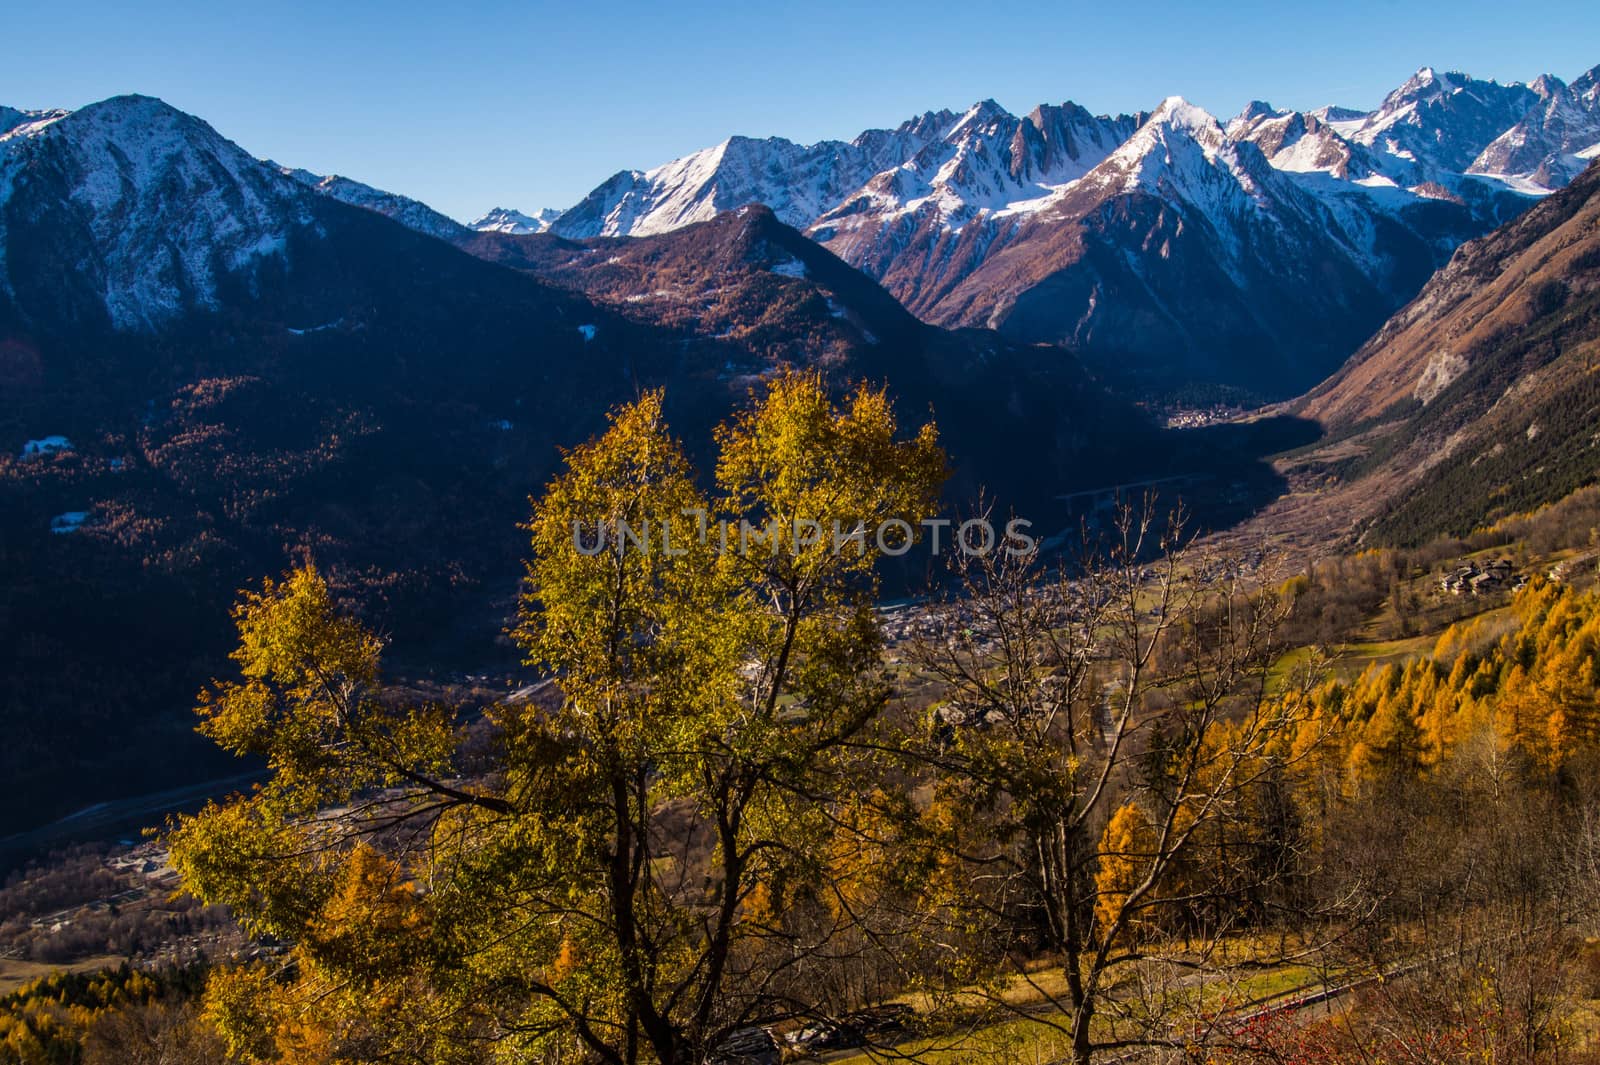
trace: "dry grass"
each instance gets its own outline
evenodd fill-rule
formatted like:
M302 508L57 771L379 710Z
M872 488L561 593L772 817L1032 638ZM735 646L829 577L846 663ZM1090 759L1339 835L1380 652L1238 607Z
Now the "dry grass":
M65 964L48 964L0 957L0 995L9 994L37 979L58 972L91 972L119 967L125 961L120 955L102 954L88 957Z

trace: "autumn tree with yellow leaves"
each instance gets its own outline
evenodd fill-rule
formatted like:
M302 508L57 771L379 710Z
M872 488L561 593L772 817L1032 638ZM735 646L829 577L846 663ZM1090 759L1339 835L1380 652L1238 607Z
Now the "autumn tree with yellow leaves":
M883 543L854 529L912 531L933 508L945 465L931 425L904 438L884 392L863 388L839 400L814 375L780 377L718 432L716 473L707 491L664 422L659 392L616 411L605 434L574 451L533 511L528 578L515 638L560 691L556 706L506 705L490 711L497 749L491 771L464 779L458 721L441 708L398 705L383 696L379 640L337 610L320 575L305 567L244 597L237 610L239 679L217 683L201 704L202 729L228 750L264 758L272 773L258 789L180 820L170 838L187 890L232 907L249 931L288 943L285 957L214 976L205 1007L238 1056L250 1061L510 1060L701 1063L747 1026L820 1011L818 972L861 944L840 835L872 785L851 743L886 705L872 567Z

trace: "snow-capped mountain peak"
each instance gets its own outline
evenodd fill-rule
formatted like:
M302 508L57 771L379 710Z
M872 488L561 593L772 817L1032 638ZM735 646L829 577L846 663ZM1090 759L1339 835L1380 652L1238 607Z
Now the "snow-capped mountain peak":
M1174 95L1164 99L1151 114L1144 126L1156 124L1185 129L1195 136L1213 144L1219 144L1224 138L1224 133L1217 119L1203 108L1193 105L1182 96Z
M812 227L815 234L848 232L892 222L897 228L913 218L929 220L936 227L955 232L972 220L982 218L1021 218L1050 207L1061 193L1099 164L1133 132L1139 121L1131 116L1094 116L1077 104L1039 105L1023 119L1010 114L993 101L985 99L954 118L942 136L930 141L905 161L874 174L857 193L817 220Z
M645 172L626 171L612 177L576 207L565 213L553 228L563 236L642 235L663 232L714 217L718 212L754 202L766 203L785 222L799 223L818 215L865 180L865 151L855 145L830 140L806 147L782 138L756 139L735 135L712 147L679 158Z
M993 99L984 99L974 104L966 110L942 139L949 141L975 136L992 136L1000 130L1002 124L1016 122L1015 118Z
M1465 83L1473 80L1467 75L1457 72L1448 72L1442 75L1431 66L1425 65L1389 94L1379 106L1379 112L1397 109L1407 104L1457 91Z
M1208 167L1226 148L1231 154L1233 145L1214 116L1179 96L1170 96L1162 101L1146 121L1090 175L1090 179L1103 182L1109 178L1129 189L1142 186L1154 189L1174 173L1195 162Z
M1030 112L1019 131L1020 144L1015 153L1013 169L1019 176L1034 176L1043 184L1057 186L1077 179L1097 165L1129 137L1148 116L1095 116L1076 103L1067 102L1060 105L1041 105ZM1035 150L1032 143L1036 137L1039 143Z
M515 209L495 207L468 225L470 229L481 232L495 232L513 235L528 235L547 231L564 212L557 209L544 209L531 216Z
M1228 122L1224 130L1230 138L1236 139L1265 120L1280 118L1292 113L1278 110L1269 103L1261 100L1253 100L1236 116Z
M57 109L34 111L24 111L0 105L0 139L14 135L19 136L26 136L67 115L69 111Z
M899 165L912 156L924 145L944 138L963 115L947 110L925 112L902 123L894 129L873 129L862 132L850 142L852 147L860 151L865 173L874 174Z
M1574 97L1586 110L1593 111L1600 107L1600 64L1575 79L1568 87Z
M420 202L405 196L385 191L340 175L319 175L304 169L277 166L282 173L318 193L347 204L380 213L416 231L445 240L453 240L468 233L466 227Z
M1495 138L1518 122L1540 98L1534 89L1519 83L1501 85L1494 81L1481 81L1459 72L1440 74L1425 66L1393 92L1349 136L1353 142L1374 150L1394 161L1384 170L1404 186L1440 181L1466 170Z
M1547 100L1567 90L1567 86L1561 79L1547 73L1541 75L1528 85L1541 100Z
M1540 98L1515 125L1501 134L1476 157L1467 173L1496 176L1521 187L1549 189L1568 183L1587 166L1586 151L1600 145L1600 109L1588 104L1557 78L1543 77L1533 85Z
M1325 107L1312 112L1283 111L1255 101L1227 124L1226 132L1229 139L1254 143L1277 170L1294 173L1320 173L1342 180L1358 180L1371 177L1379 169L1369 151L1352 143L1344 134L1359 126L1367 116L1359 112L1353 116L1345 109Z
M1354 122L1358 125L1365 120L1368 113L1359 110L1335 105L1327 104L1308 113L1326 124Z
M1176 95L1161 102L1147 121L1121 146L1083 180L1083 184L1101 190L1098 196L1144 194L1178 207L1195 220L1202 220L1218 234L1217 248L1230 260L1223 265L1236 272L1243 271L1248 256L1238 240L1239 230L1267 226L1274 230L1297 229L1296 240L1303 240L1306 229L1323 229L1330 251L1337 247L1339 255L1357 257L1340 227L1316 199L1270 162L1258 144L1229 137L1214 115ZM1257 121L1284 123L1302 117L1255 107ZM1084 203L1084 191L1074 188L1064 194L1075 202Z
M75 265L66 278L0 257L0 292L15 293L20 286L53 283L94 294L116 327L147 328L190 307L216 307L222 274L246 270L262 259L283 255L291 229L315 224L298 188L198 119L147 96L118 96L69 112L54 112L15 124L0 140L0 204L13 219L79 226L92 236L98 258ZM4 222L0 220L0 256L10 255Z

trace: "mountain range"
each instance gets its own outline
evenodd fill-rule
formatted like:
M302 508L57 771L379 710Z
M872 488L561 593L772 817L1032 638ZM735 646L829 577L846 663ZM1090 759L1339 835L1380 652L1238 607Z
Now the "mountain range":
M1281 399L1318 383L1416 291L1462 242L1487 232L1572 179L1600 149L1600 67L1567 84L1550 75L1507 85L1423 67L1369 112L1330 106L1307 112L1279 110L1257 100L1225 123L1175 96L1138 115L1098 116L1075 104L1042 105L1021 118L986 100L962 112L932 110L892 128L807 146L779 138L736 137L652 169L615 174L572 209L529 214L498 207L466 227L414 200L345 178L279 168L305 186L347 204L377 211L429 236L469 245L473 231L579 239L657 235L710 220L719 213L755 202L867 274L922 320L942 327L991 327L1015 342L1060 345L1124 388L1159 398ZM7 112L22 126L58 119Z
M1369 112L1329 106L1310 112L1282 111L1257 101L1226 123L1174 96L1141 115L1096 116L1074 103L1039 107L1021 118L986 100L962 112L928 112L896 127L806 146L778 138L734 138L655 168L614 174L576 206L536 225L564 238L654 235L706 220L727 209L757 202L871 276L922 319L942 326L989 326L1020 342L1064 344L1098 369L1153 387L1224 385L1262 395L1289 395L1319 381L1416 291L1461 242L1486 232L1573 178L1600 149L1597 67L1568 84L1552 76L1506 85L1424 67Z

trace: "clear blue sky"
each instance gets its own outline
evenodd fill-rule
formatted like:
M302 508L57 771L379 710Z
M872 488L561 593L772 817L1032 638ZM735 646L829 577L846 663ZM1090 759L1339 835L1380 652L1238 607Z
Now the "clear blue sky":
M691 2L376 4L362 0L246 5L87 0L55 14L42 8L31 26L12 15L0 76L0 103L18 107L77 106L121 92L153 94L200 116L259 156L404 192L464 220L492 206L566 207L620 168L651 166L737 133L814 141L895 123L915 113L992 97L1015 112L1070 98L1097 112L1146 109L1177 93L1225 118L1254 97L1297 109L1333 102L1367 108L1422 64L1506 80L1529 80L1546 70L1568 80L1600 61L1600 2L1544 0L1528 8L1506 1L1399 4L1363 0L1313 4L1168 2L1036 3L1014 2Z

